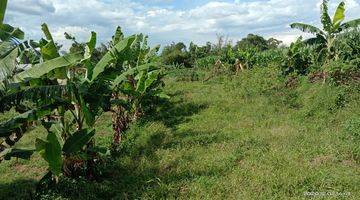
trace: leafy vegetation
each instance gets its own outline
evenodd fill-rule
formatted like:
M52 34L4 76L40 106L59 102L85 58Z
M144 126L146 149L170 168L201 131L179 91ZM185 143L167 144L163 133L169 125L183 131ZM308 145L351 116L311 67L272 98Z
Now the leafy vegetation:
M324 0L321 6L321 17L322 29L307 24L295 23L290 26L313 34L317 37L304 40L300 37L288 47L283 45L281 41L251 34L234 44L220 34L215 45L209 42L202 46L191 43L188 48L181 42L168 45L159 53L160 47L149 48L148 37L141 34L125 36L119 26L108 44L97 45L97 34L93 31L87 43L79 43L75 37L65 32L65 37L73 43L67 52L60 52L61 46L55 42L49 28L45 23L41 28L45 37L38 41L24 41L24 31L3 23L7 0L0 3L0 130L0 172L3 178L0 182L0 199L124 199L206 198L225 199L291 199L303 199L306 192L319 191L347 194L343 198L356 199L359 194L359 142L360 59L359 20L344 22L345 3L341 1L332 20L328 13L328 1Z
M336 40L338 35L347 30L357 28L360 24L360 19L356 19L348 22L342 23L345 19L345 3L341 2L338 6L332 20L328 13L328 0L323 0L323 2L321 5L321 22L323 26L323 30L314 26L306 24L300 23L294 23L290 25L292 28L296 28L309 33L316 35L316 38L311 38L306 41L308 43L317 45L318 57L319 60L323 60L323 62L328 62L328 61L337 57L335 48L334 44Z
M39 58L33 63L22 63L28 66L20 70L18 61L24 51L10 38L3 39L1 45L6 47L3 54L9 54L2 59L3 64L1 99L1 111L6 112L14 108L18 114L0 125L1 133L1 160L12 157L29 158L29 154L36 151L41 155L48 164L49 172L43 181L56 177L62 174L69 177L75 177L83 176L90 180L95 178L94 166L98 157L103 151L95 146L93 138L95 134L94 125L97 119L103 112L110 111L114 112L115 117L113 121L115 143L120 142L115 137L119 137L124 130L117 128L121 126L127 127L130 119L121 122L118 118L128 118L132 115L138 118L144 106L145 101L147 107L151 101L167 96L161 91L161 71L152 58L158 49L152 50L147 46L146 37L140 34L124 38L120 28L118 28L109 47L109 49L96 64L92 58L96 45L96 33L92 32L90 40L84 45L79 45L73 37L75 44L71 50L75 52L61 56L47 25L43 23L42 27L45 37L38 42L33 50ZM37 138L35 142L35 149L17 149L13 147L31 128L40 124L46 129L47 133L46 139ZM78 46L80 51L75 51L76 44ZM11 37L22 39L16 35Z

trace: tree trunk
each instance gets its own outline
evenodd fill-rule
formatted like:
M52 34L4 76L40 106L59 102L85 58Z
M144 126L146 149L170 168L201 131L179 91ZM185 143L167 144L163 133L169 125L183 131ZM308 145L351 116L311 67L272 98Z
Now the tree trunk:
M116 107L113 111L112 121L114 134L113 137L113 144L116 146L120 144L122 137L123 132L128 128L129 118L125 110L120 106L116 106Z

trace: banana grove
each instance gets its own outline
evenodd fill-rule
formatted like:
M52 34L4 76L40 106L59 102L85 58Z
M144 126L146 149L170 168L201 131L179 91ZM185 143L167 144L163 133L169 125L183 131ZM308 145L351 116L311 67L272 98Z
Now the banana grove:
M94 137L96 133L95 124L98 118L105 112L111 112L113 116L113 143L112 148L115 152L122 136L129 124L145 114L144 110L162 98L168 98L161 88L165 85L162 80L164 74L156 59L159 46L152 49L147 45L147 37L141 34L124 37L120 27L118 27L110 43L99 59L95 58L97 34L92 32L88 42L80 45L75 38L65 33L66 38L73 41L73 46L80 47L62 55L46 23L41 26L44 36L40 41L24 40L24 32L8 24L3 23L7 1L0 2L0 112L5 113L11 111L16 113L13 117L0 124L0 161L16 158L28 159L35 153L39 154L48 164L48 173L43 177L47 180L56 180L58 176L76 177L81 176L91 179L95 178L94 170L100 156L108 151L97 147ZM14 146L21 140L24 135L37 126L45 128L47 134L45 139L37 138L33 149L18 149Z

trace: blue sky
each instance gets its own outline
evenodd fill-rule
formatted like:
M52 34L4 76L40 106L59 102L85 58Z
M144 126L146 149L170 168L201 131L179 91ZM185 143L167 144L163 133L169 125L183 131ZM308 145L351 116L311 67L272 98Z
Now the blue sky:
M219 0L215 1L203 0L99 0L10 0L6 16L6 22L23 29L29 38L38 38L42 37L40 26L44 21L48 24L56 40L66 46L68 45L64 38L64 31L73 34L81 41L86 41L92 31L96 31L100 42L104 42L110 39L116 27L120 25L127 34L141 33L149 34L151 45L160 44L164 45L173 42L182 41L186 43L193 41L199 44L203 44L207 41L215 42L218 34L227 35L231 41L235 42L250 33L260 34L266 37L274 37L283 41L287 44L296 39L301 33L288 27L291 22L304 22L319 25L319 6L322 0ZM347 9L346 16L348 20L360 17L360 0L345 0ZM330 10L332 13L340 0L330 0Z

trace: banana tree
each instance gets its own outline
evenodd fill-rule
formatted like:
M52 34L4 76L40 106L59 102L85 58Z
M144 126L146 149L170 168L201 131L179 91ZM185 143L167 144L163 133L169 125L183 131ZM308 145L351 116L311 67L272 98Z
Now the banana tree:
M41 63L27 63L27 69L19 67L19 58L21 55L21 50L17 47L7 56L0 61L9 64L1 65L2 71L8 73L3 73L1 93L0 99L2 112L15 108L19 115L12 118L5 122L0 124L1 133L0 137L5 139L1 140L0 149L0 159L14 157L29 156L28 152L33 152L36 150L21 150L12 148L22 137L26 133L40 121L48 131L47 141L38 139L36 145L36 149L45 159L49 164L49 170L54 174L58 175L61 171L60 160L62 154L55 154L59 148L53 149L54 147L58 147L60 143L53 135L62 132L57 129L57 133L51 129L53 125L63 125L64 114L64 110L72 107L71 103L66 96L71 96L72 92L72 86L64 84L64 74L60 73L67 69L75 66L83 59L83 55L79 54L71 54L60 56L46 25L44 23L43 30L48 40L42 39L40 48L41 56Z
M15 108L18 115L0 124L0 161L12 157L29 158L33 152L37 152L48 162L49 172L47 177L57 176L63 174L67 176L77 176L79 170L86 169L86 178L92 178L96 155L93 136L95 135L94 124L101 113L111 110L111 104L116 105L113 97L125 81L134 80L148 87L156 83L154 74L135 76L142 71L150 72L158 65L152 62L157 49L151 50L146 46L142 35L135 35L125 38L118 27L108 52L96 63L91 61L96 44L96 33L92 33L89 41L85 46L85 50L61 55L57 46L46 24L42 24L42 30L45 36L39 42L21 46L23 36L22 31L6 25L0 27L0 51L1 55L0 60L0 112L5 112ZM46 139L36 139L35 149L18 149L14 147L19 140L34 127L39 125L43 126L47 132ZM6 1L1 1L0 8L2 19L6 9ZM22 59L31 55L36 59ZM140 77L141 81L136 79L131 77ZM142 93L147 90L141 89Z
M333 46L337 36L344 31L358 27L360 24L360 19L357 19L342 23L345 19L345 3L341 2L338 6L332 19L330 17L328 13L328 0L323 0L321 7L321 21L323 28L319 28L312 25L301 23L294 23L290 25L292 29L293 28L298 29L304 32L310 33L315 35L316 37L307 40L308 43L313 44L320 44L320 55L324 55L327 60L334 58L334 51Z
M147 43L147 37L140 34L135 36L133 41L128 50L125 54L126 60L124 60L121 52L109 50L114 60L112 65L117 66L109 71L113 73L120 69L125 72L112 81L112 89L111 110L113 114L112 120L114 133L113 140L113 147L116 148L120 143L122 135L127 129L129 124L139 118L143 113L143 108L147 106L151 106L155 99L167 97L163 92L161 88L164 84L162 80L163 74L157 62L157 53L159 49L159 45L151 49ZM116 44L122 41L124 36L119 27L118 27L111 43L111 46Z

